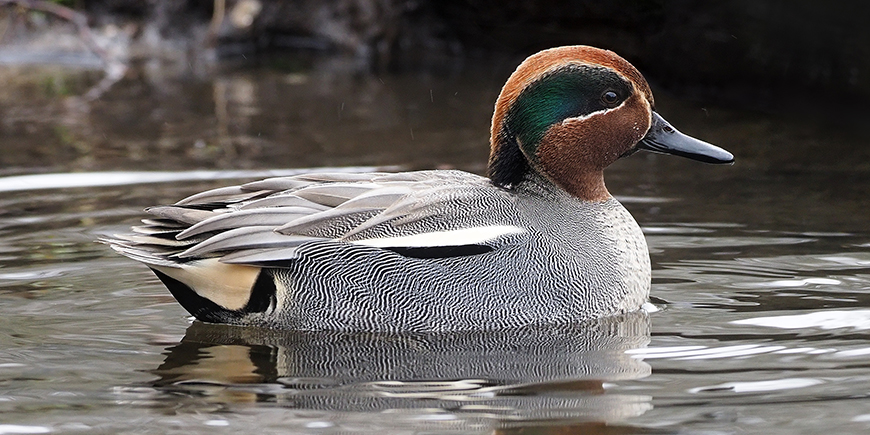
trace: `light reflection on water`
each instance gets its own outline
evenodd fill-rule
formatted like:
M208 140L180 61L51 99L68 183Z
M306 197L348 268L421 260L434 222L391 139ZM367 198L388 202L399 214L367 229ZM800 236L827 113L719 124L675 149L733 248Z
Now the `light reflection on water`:
M47 189L111 186L151 183L180 182L192 180L203 180L257 178L297 175L304 170L267 170L245 171L209 171L163 172L152 171L144 172L94 172L41 174L4 177L0 178L0 192ZM341 170L353 170L364 171L369 168L342 168ZM335 167L324 170L337 170Z
M330 165L400 165L411 168L445 166L481 172L486 156L486 123L502 77L488 70L447 77L412 75L380 78L341 70L333 63L290 72L229 70L216 81L151 76L111 91L83 121L50 101L43 121L24 103L10 110L1 148L5 175L38 175L16 188L0 179L0 285L0 434L36 431L101 433L349 432L433 430L438 432L591 431L619 433L732 432L780 433L870 430L870 375L865 360L870 351L867 309L870 304L870 236L865 215L870 206L870 177L863 169L813 157L813 146L840 148L806 132L808 127L773 121L779 140L794 131L795 141L789 156L755 155L740 126L759 135L757 115L724 114L712 108L702 117L665 95L657 105L676 126L735 151L739 163L733 167L710 167L660 156L639 154L618 163L607 173L608 185L640 222L652 248L654 312L566 328L491 333L405 336L295 333L190 323L185 312L146 269L93 241L137 222L146 206L174 201L202 190L261 176L264 169ZM98 171L164 171L113 179ZM792 172L768 169L776 165L803 170Z

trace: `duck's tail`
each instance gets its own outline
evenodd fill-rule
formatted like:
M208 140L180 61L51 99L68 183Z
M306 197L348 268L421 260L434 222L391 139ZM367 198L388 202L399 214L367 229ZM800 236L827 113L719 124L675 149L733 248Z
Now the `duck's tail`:
M273 308L276 300L275 284L272 274L258 266L238 264L227 264L220 261L218 257L204 258L185 257L180 254L200 242L203 238L176 239L176 235L191 225L164 217L163 219L144 219L142 226L133 227L133 234L116 234L111 238L99 239L120 254L145 264L152 270L184 308L199 320L220 323L235 323L241 317L247 314L266 311Z

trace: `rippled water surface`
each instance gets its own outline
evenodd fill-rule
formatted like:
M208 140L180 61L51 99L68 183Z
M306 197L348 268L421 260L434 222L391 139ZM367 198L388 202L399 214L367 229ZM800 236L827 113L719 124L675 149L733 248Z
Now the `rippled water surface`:
M433 73L369 74L346 60L286 58L250 65L194 69L190 66L141 65L95 101L78 98L100 79L99 73L64 71L46 67L0 70L8 84L0 96L0 433L365 433L370 432L503 433L863 433L870 430L870 162L866 133L847 117L805 116L793 119L707 107L657 93L657 109L678 128L734 151L738 164L719 168L672 157L638 153L607 171L608 187L637 218L649 239L653 268L653 312L569 327L486 333L391 335L296 333L194 323L146 268L93 241L137 223L145 206L171 202L206 188L327 165L353 171L388 166L403 168L455 167L476 172L484 171L491 104L515 60L472 62Z

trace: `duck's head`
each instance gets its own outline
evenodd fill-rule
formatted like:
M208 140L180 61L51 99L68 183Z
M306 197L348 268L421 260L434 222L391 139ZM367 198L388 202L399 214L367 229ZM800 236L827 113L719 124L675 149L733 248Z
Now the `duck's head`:
M732 163L734 159L732 154L718 147L680 133L655 112L654 100L648 84L636 68L613 52L586 46L567 46L544 50L527 58L508 79L497 100L492 123L489 174L494 183L503 187L515 186L523 181L529 171L535 171L576 197L589 201L601 201L611 197L604 186L603 169L621 157L629 155L640 149L682 156L708 163Z

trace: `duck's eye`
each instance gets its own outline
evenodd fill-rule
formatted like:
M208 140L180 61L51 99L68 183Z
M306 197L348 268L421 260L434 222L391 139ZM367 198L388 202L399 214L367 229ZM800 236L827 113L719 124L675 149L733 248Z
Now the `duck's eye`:
M600 98L602 103L607 107L615 107L618 102L619 102L619 98L617 93L611 90L610 90L603 93Z

